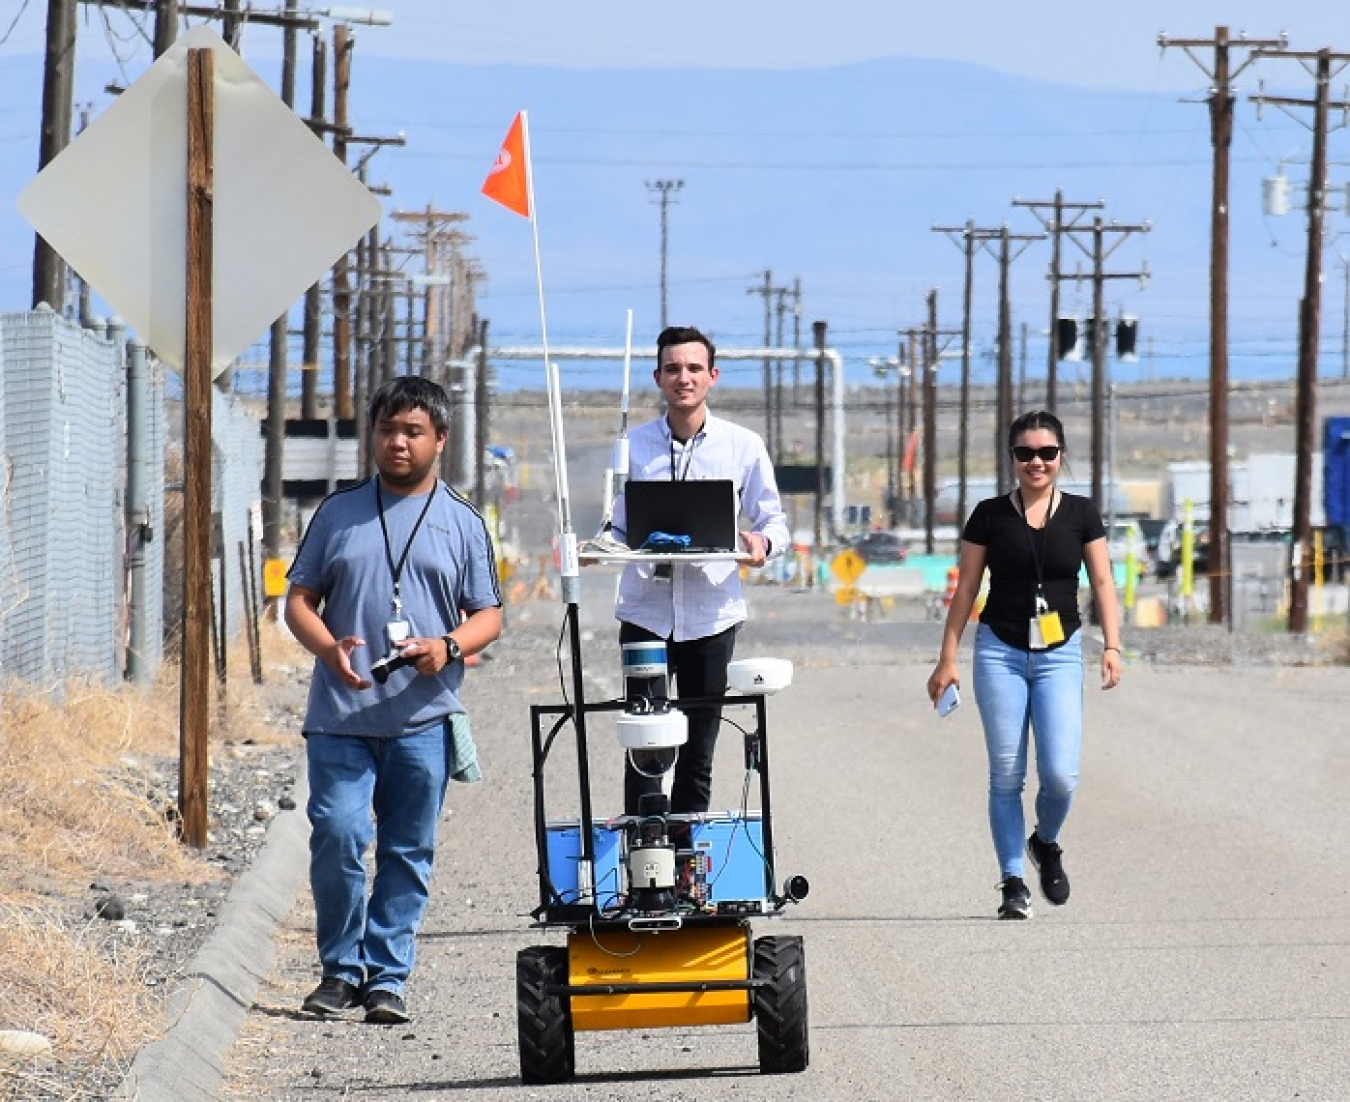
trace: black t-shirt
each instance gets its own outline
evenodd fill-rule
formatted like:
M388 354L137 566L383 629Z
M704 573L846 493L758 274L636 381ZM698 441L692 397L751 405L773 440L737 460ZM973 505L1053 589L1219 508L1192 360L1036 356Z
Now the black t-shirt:
M1029 649L1028 623L1034 615L1037 584L1037 558L1047 603L1060 617L1067 640L1081 624L1078 603L1079 578L1085 544L1106 537L1101 515L1089 498L1058 492L1059 502L1044 529L1029 527L1008 494L978 502L962 532L962 540L985 547L990 580L988 596L980 618L1002 642L1020 649Z

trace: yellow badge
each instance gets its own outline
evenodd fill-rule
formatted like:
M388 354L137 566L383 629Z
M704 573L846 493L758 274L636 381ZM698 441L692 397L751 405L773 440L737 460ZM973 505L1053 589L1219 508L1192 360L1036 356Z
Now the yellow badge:
M1065 635L1060 616L1057 611L1050 611L1039 614L1036 618L1040 631L1041 638L1046 646L1053 645L1064 641Z

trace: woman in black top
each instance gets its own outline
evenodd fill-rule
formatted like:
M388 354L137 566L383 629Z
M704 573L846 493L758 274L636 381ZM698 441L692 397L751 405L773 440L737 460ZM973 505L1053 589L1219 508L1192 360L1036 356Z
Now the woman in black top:
M1070 895L1058 840L1077 782L1082 730L1083 664L1078 603L1080 569L1085 566L1102 631L1101 684L1106 690L1118 684L1122 673L1117 605L1103 520L1091 500L1056 489L1065 447L1063 427L1054 415L1044 411L1023 415L1010 426L1008 440L1019 486L1009 494L979 502L963 529L957 586L948 612L940 656L926 688L935 704L949 685L959 684L958 645L988 567L990 584L974 643L973 677L990 763L989 819L1001 873L999 918L1020 919L1030 917L1030 894L1023 879L1023 848L1038 870L1042 893L1053 906L1065 903ZM1027 837L1022 802L1031 732L1035 736L1038 782L1035 830Z

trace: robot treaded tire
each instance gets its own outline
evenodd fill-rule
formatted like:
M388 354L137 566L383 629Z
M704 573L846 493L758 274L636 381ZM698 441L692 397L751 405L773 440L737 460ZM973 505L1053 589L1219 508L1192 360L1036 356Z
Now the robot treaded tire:
M802 938L793 936L765 936L757 939L754 944L753 976L765 982L754 990L753 1003L757 1027L760 1070L766 1074L794 1073L804 1071L809 1061L809 1045L805 956Z
M568 977L567 950L557 946L534 946L519 951L517 958L517 993L518 1039L522 1082L529 1084L557 1083L571 1079L574 1072L574 1040L569 1001L565 996L548 993L549 985L566 985Z

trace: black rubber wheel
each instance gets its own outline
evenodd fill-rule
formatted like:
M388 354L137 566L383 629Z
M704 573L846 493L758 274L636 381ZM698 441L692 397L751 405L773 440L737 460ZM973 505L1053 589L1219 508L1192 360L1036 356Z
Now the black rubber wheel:
M522 1082L526 1084L561 1083L574 1076L574 1036L570 1011L570 1000L565 996L547 993L545 986L568 983L568 959L565 947L535 946L518 951L516 972L517 980L518 1046Z
M767 982L754 988L753 1002L757 1026L760 1069L763 1074L795 1073L805 1070L809 1062L808 1006L804 948L801 937L761 937L754 942L753 977Z

